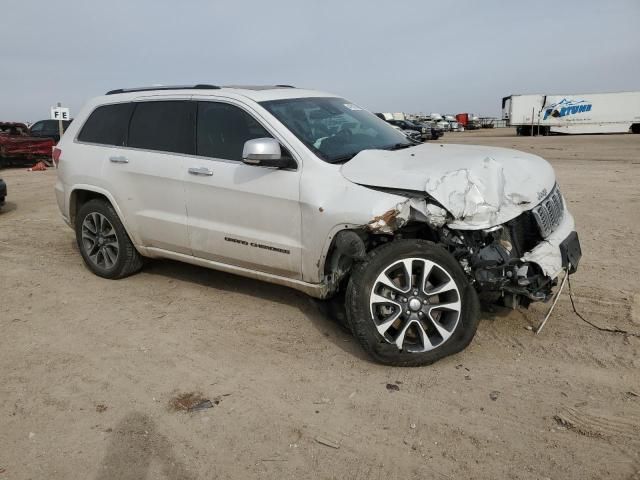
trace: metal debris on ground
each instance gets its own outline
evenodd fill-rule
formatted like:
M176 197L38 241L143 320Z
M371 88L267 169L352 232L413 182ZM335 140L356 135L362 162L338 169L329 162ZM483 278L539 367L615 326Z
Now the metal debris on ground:
M386 389L390 391L399 391L399 386L396 384L389 383L387 384L386 385Z
M500 392L498 391L493 391L491 392L490 392L489 396L492 401L496 401L498 398L500 394Z
M106 411L108 407L106 405L102 404L97 404L95 408L97 413L102 413Z
M171 399L169 403L170 410L179 411L195 412L211 408L220 403L221 398L217 397L212 400L203 397L201 393L195 392L188 392L176 396Z
M198 411L210 408L211 408L215 405L211 402L211 400L206 399L208 400L204 400L190 408L189 407L189 411L193 412L194 411Z
M337 449L341 448L339 444L323 437L317 436L315 439L315 441L323 445L327 446L331 448Z

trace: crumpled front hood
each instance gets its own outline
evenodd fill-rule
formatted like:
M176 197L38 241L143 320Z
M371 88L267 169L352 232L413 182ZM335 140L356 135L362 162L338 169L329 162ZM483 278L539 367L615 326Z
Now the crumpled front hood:
M493 147L444 144L423 144L418 146L397 151L375 150L362 151L341 167L341 174L351 182L367 186L417 191L424 191L447 209L454 219L449 225L453 228L466 229L486 228L504 223L537 205L552 189L555 183L555 174L549 163L540 157L515 150Z

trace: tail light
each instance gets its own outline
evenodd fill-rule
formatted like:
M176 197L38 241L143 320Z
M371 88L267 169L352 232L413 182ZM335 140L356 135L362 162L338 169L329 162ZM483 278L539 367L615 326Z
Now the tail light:
M57 167L60 157L62 153L62 150L56 147L54 147L52 151L52 159L55 166Z

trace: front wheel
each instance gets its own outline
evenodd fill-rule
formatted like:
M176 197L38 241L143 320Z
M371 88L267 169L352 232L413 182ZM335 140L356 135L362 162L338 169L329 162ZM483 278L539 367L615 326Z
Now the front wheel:
M420 240L397 240L384 245L370 252L366 260L355 267L349 283L346 295L346 311L350 328L361 345L373 359L383 364L399 366L417 366L429 364L463 349L469 344L476 332L479 319L479 305L476 292L469 284L459 264L446 250L431 242Z

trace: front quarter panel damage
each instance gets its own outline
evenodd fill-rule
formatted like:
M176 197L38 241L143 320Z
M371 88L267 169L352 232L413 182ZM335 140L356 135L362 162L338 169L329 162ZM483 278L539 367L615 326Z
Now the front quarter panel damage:
M367 231L378 234L391 234L406 225L411 220L421 221L428 224L431 228L440 228L446 223L447 217L447 211L436 205L429 203L423 198L410 198L405 201L397 204L394 208L374 217L366 226Z
M502 291L512 295L519 295L524 305L533 300L543 300L549 297L554 280L564 269L561 244L575 228L573 217L565 208L562 221L550 236L543 239L529 252L517 251L513 248L510 226L506 225L486 229L466 230L458 230L450 227L454 224L449 213L426 198L409 198L382 214L375 216L366 226L367 230L374 235L397 235L400 230L403 235L409 233L404 227L411 223L423 223L428 225L440 243L452 253L479 291Z

